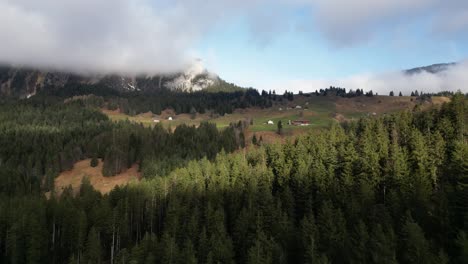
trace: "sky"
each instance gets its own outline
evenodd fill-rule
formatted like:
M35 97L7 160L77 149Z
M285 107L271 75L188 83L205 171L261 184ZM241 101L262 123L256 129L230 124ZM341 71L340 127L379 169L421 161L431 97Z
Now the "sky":
M468 90L468 61L468 1L464 0L228 0L12 0L0 0L0 36L0 63L65 70L83 73L155 74L182 71L200 59L206 68L226 80L245 87L281 91L285 90L310 92L333 85L351 89L362 88L384 94L392 90L400 90L406 93L416 89L431 92L446 90ZM443 62L460 62L444 74L411 76L402 74L401 70Z

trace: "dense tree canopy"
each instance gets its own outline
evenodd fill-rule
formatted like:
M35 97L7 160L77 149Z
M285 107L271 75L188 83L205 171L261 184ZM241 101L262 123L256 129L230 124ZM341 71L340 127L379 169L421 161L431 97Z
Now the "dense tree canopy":
M232 138L227 135L206 124L196 128L183 127L171 134L160 127L149 129L126 123L112 124L97 112L76 106L75 111L59 111L64 105L52 106L58 108L44 116L47 107L34 113L27 111L31 106L19 105L24 121L8 122L8 110L2 109L0 136L2 149L1 161L2 187L0 194L0 262L5 263L466 263L468 253L468 146L466 140L467 103L463 95L456 94L450 103L429 111L407 111L377 118L367 118L341 125L333 124L328 131L303 136L283 144L264 145L232 154L222 152L216 155L221 145L227 152L230 145L222 140L220 145L211 142L211 138ZM79 193L75 196L67 189L60 197L53 195L47 200L41 193L11 188L14 177L26 177L20 171L30 171L31 176L49 170L51 164L36 170L39 159L55 159L57 170L69 164L60 160L60 151L65 158L72 154L91 155L96 152L106 159L122 158L116 148L126 155L124 162L139 160L141 152L157 159L161 157L157 150L166 148L165 142L176 139L191 147L184 151L182 146L170 147L181 158L195 159L184 166L162 173L157 169L146 171L147 177L140 182L117 188L107 195L97 193L87 181L83 182ZM93 141L92 147L75 149L99 137L108 132L103 140ZM73 117L84 123L73 128ZM26 150L38 156L26 157ZM104 148L96 143L109 141ZM74 108L75 102L65 108ZM9 159L22 159L22 163Z

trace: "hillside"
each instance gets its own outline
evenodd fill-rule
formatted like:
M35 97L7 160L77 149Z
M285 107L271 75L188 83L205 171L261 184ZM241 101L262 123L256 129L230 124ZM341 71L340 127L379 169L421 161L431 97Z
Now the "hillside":
M438 73L443 72L456 65L458 63L440 63L436 64L433 64L428 66L418 67L410 69L404 71L405 73L410 75L417 74L425 72L433 74L437 74Z
M167 89L173 91L191 92L204 90L213 91L232 91L241 89L232 84L227 83L214 74L208 71L200 65L196 64L183 72L171 74L159 75L140 75L136 76L111 74L107 75L94 74L94 75L77 74L69 72L5 66L0 66L0 97L5 97L28 98L35 95L40 91L48 91L66 88L71 89L76 89L79 87L88 87L92 90L107 89L118 92L134 92L136 91L149 93L163 89Z
M153 126L157 124L173 129L181 125L197 126L203 122L215 123L219 130L228 127L230 123L237 123L242 120L250 123L246 137L248 143L254 134L258 137L262 136L264 141L271 142L292 136L296 136L314 130L320 130L329 127L331 123L349 121L368 116L377 117L403 110L412 110L418 105L424 109L434 106L438 106L451 100L447 97L436 96L421 102L417 97L403 96L375 96L371 97L365 96L346 98L338 96L306 96L296 95L292 101L284 100L280 102L275 102L272 107L263 108L253 107L242 109L236 109L231 113L220 115L212 112L192 114L177 114L171 109L167 109L159 114L147 112L132 116L123 113L118 110L109 110L103 107L102 112L114 121L121 121L126 120L147 126ZM299 126L289 125L289 120L306 120L311 123L307 126ZM277 124L280 120L283 125L283 136L277 134ZM273 121L273 124L268 124L268 121Z

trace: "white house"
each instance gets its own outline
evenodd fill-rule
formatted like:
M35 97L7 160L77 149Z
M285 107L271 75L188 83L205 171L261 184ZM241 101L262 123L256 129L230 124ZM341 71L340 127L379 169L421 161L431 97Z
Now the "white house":
M174 119L172 117L168 117L168 120L171 121Z
M270 120L266 123L269 125L274 125L274 122L271 120Z
M157 119L154 119L153 122L155 123L159 123L161 121Z

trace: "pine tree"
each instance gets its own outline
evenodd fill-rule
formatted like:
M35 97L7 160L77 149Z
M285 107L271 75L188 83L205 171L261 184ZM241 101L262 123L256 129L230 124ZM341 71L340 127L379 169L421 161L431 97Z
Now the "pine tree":
M361 220L359 220L352 234L351 240L352 250L351 249L352 255L352 260L349 262L356 263L368 263L369 242L369 238L370 239L366 224Z
M420 226L409 217L403 227L403 237L404 245L403 258L406 263L430 263L434 256L432 256L429 246L429 244L424 235L423 231Z
M380 224L375 224L377 225L373 228L369 243L369 249L371 256L371 263L390 263L395 264L397 263L395 253L395 247L393 239L394 239L391 232L385 232Z
M93 167L97 167L99 163L99 162L96 156L93 156L90 162L90 166Z
M254 134L252 138L252 144L254 145L258 145L257 138L255 134Z
M282 133L283 127L282 122L280 119L277 124L277 134L281 135Z
M87 242L86 244L85 257L85 263L93 264L97 264L101 263L101 243L97 232L95 228L93 227L89 230Z

